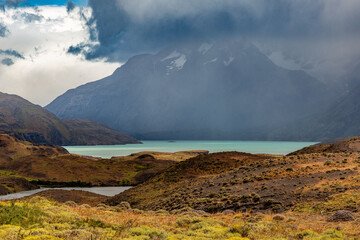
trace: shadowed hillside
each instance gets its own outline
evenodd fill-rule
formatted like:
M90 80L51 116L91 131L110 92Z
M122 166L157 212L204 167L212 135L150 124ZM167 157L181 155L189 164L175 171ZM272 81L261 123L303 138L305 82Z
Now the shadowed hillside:
M0 93L0 132L11 133L20 139L38 143L44 143L56 145L105 145L135 143L139 143L137 140L127 135L111 129L103 124L88 120L79 120L75 119L67 120L61 120L51 113L39 106L35 105L20 97L19 96Z
M303 117L299 120L285 125L270 132L269 137L270 139L285 140L322 141L328 139L353 136L357 136L360 135L360 90L360 85L357 85L357 87L353 87L350 92L329 106L325 105L325 109L307 117Z

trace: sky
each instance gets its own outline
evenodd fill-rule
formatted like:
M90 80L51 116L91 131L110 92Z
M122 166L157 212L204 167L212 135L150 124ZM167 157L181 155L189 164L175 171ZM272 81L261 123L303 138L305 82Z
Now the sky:
M190 40L241 37L249 39L278 65L290 69L300 69L325 82L333 82L343 78L346 72L360 64L360 1L354 0L171 0L85 0L71 1L49 0L3 0L0 6L0 91L18 94L35 103L45 105L65 91L87 82L97 80L110 74L132 56L144 53L154 53L168 45Z
M68 13L65 5L68 1L53 1L46 0L42 1L28 1L27 6L14 8L6 7L5 12L0 11L0 91L19 95L32 102L40 105L45 106L58 96L68 90L88 82L98 80L111 74L122 63L107 62L103 57L92 61L87 61L81 56L77 56L67 53L67 49L72 45L88 40L89 36L86 25L80 15L80 6L84 15L91 15L90 10L86 5L85 1L74 1L76 7L72 12ZM1 35L2 26L6 28ZM84 6L76 5L80 4Z

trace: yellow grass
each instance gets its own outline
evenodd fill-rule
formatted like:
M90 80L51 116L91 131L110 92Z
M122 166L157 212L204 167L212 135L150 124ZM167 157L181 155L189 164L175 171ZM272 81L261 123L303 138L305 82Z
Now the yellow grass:
M191 211L186 214L171 214L164 211L152 212L145 212L138 210L124 210L117 207L112 207L101 204L97 207L89 207L88 205L64 204L49 201L43 198L38 197L25 201L20 201L15 203L5 202L0 202L0 239L47 239L51 240L56 239L156 239L227 239L235 240L248 239L360 239L360 222L356 221L335 223L326 221L326 216L318 213L293 212L291 211L284 213L284 220L280 221L273 220L274 215L270 213L261 214L239 213L234 215L212 214L205 216L200 216ZM21 212L22 217L16 216ZM29 221L33 219L36 223ZM32 215L36 214L37 219Z

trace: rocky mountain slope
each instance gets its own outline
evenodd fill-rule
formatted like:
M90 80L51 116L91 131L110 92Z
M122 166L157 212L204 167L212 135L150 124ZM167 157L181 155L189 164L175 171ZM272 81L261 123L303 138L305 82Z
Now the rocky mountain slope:
M244 40L221 40L190 43L184 43L170 47L154 55L140 55L134 57L108 77L70 90L45 107L61 118L78 118L95 120L106 124L113 128L142 139L265 139L269 129L318 110L332 97L325 85L301 71L291 71L277 66L251 43Z
M115 144L140 143L135 139L127 135L111 129L103 124L98 123L90 120L79 120L75 119L65 120L61 120L51 113L39 106L35 105L20 97L19 96L0 93L0 132L10 133L21 139L39 143L44 143L56 145L88 145Z

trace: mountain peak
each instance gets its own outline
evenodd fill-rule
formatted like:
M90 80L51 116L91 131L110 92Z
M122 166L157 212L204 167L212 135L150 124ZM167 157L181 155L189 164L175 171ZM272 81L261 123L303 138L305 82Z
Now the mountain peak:
M302 71L293 71L284 69L276 65L253 44L245 39L226 39L228 40L183 42L166 48L156 54L139 55L132 58L112 75L102 80L84 85L59 97L45 108L62 118L87 118L102 122L116 129L122 129L141 138L154 139L246 139L263 138L267 130L276 124L280 124L314 112L319 109L329 96L327 88L323 84ZM252 131L259 128L263 130Z

